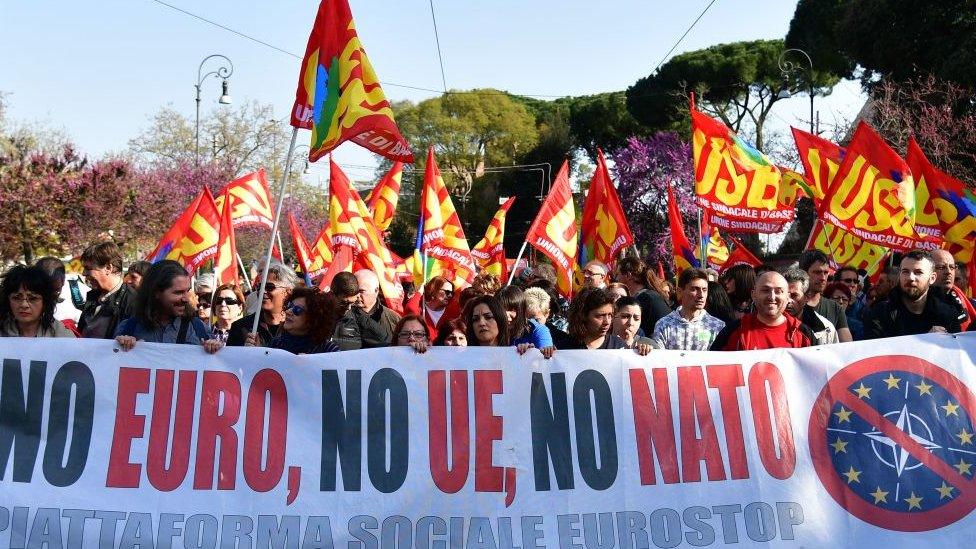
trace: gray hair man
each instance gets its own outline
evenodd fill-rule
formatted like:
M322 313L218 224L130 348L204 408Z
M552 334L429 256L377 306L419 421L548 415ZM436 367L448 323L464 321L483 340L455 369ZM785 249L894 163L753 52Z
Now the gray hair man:
M267 279L264 283L264 295L258 310L234 322L231 326L227 341L227 346L244 346L246 335L250 332L254 321L255 315L260 314L260 320L258 328L258 346L269 346L273 338L280 334L285 315L285 305L291 292L298 283L299 279L293 269L274 259L270 264ZM248 297L258 296L258 290L254 289Z
M815 343L820 345L838 343L839 341L836 327L826 318L808 304L809 286L810 280L806 271L794 267L787 269L782 273L788 284L789 301L787 305L787 312L803 322L814 333Z
M358 306L362 308L372 319L388 329L391 335L401 316L381 303L379 297L380 292L378 276L372 271L367 269L362 269L354 273L359 287Z

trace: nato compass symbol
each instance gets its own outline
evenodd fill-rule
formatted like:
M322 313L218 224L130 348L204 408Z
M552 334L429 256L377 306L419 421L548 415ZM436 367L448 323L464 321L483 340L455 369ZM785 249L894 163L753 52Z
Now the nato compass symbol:
M976 488L972 479L976 470L976 430L973 423L976 399L963 383L938 366L914 357L879 357L852 364L833 377L819 397L810 421L811 455L821 481L839 504L863 520L892 530L919 531L940 528L968 514L976 505Z

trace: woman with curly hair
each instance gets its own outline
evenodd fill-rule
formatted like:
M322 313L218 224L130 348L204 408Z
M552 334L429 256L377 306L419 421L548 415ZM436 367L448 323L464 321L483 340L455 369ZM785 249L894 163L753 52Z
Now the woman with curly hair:
M3 299L0 303L0 337L76 337L69 329L53 318L57 297L54 291L53 279L42 268L16 265L6 272L0 285L0 295Z
M315 287L300 287L292 290L284 309L285 317L281 332L271 340L269 347L285 350L295 354L312 354L340 351L338 344L331 339L340 313L339 299L330 293L326 293ZM245 342L245 346L257 346L257 334L248 333Z

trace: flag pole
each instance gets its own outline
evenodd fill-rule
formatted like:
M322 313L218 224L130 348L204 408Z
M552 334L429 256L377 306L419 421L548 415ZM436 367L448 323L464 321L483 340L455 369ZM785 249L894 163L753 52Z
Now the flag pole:
M242 275L244 279L245 283L250 290L251 288L251 282L246 269L241 258L239 254L235 253L236 258L238 267L241 269Z
M506 286L510 286L514 279L517 268L522 257L525 251L529 241L525 241L521 247L514 264L508 279Z
M704 269L708 267L706 242L703 234L702 233L702 212L701 207L697 207L697 222L699 238L700 258L699 257L700 268Z
M272 256L275 243L275 237L278 233L279 223L283 206L283 202L289 174L289 167L295 150L298 132L298 128L294 127L284 165L285 167L282 174L278 190L276 209L268 247L263 266L261 278L262 283L259 288L257 301L258 305L258 310L253 321L251 333L257 332L261 317L261 305L265 292L265 285L270 267L270 263Z

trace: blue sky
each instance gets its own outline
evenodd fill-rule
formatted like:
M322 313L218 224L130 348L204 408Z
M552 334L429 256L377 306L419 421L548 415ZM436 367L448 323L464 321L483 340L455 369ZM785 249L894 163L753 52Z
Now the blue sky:
M273 104L278 118L286 117L294 97L299 59L190 17L152 0L105 0L96 2L5 2L0 26L0 91L8 93L9 117L26 122L38 121L62 129L90 157L125 149L160 107L168 104L192 117L194 110L194 90L199 62L210 53L221 53L233 59L235 67L230 90L236 102L252 99ZM624 89L652 70L710 0L513 1L434 0L448 88L492 87L523 94L546 96L580 95ZM442 87L428 0L350 0L361 38L390 99L423 100L437 93L400 87L395 84L438 90ZM171 4L301 56L318 4L308 0L266 2L166 0ZM785 36L796 2L792 0L717 0L674 54L724 42ZM856 85L848 83L817 104L823 120L853 116L863 103ZM809 115L806 96L776 105L772 125L784 128ZM335 155L340 164L374 164L371 154L346 144ZM221 85L213 78L204 84L203 109L216 109ZM368 178L368 169L352 170L353 178Z

